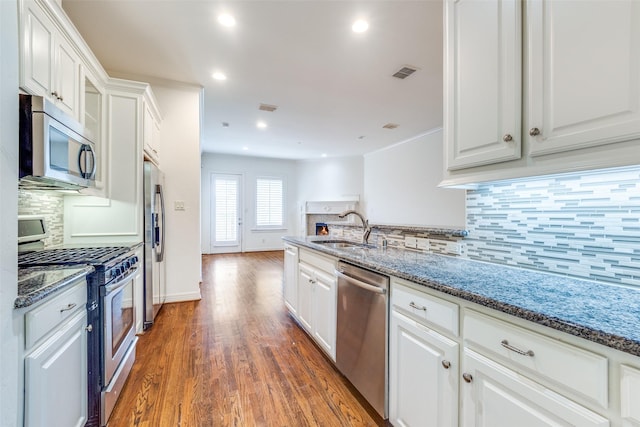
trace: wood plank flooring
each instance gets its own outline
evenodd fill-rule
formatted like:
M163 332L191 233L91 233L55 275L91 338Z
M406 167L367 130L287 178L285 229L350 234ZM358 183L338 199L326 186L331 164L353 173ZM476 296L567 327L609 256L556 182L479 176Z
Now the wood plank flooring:
M109 427L160 427L169 426L192 427L227 426L365 426L386 425L361 398L355 396L350 385L291 318L284 307L281 289L283 266L283 251L203 256L202 301L167 304L161 310L153 327L138 340L136 362L109 422Z

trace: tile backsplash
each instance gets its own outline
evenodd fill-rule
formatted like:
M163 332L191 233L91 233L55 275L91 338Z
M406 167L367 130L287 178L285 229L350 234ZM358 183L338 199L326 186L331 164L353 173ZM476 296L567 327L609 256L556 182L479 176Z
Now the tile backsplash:
M640 286L640 167L617 170L593 172L578 175L537 178L520 181L482 185L476 189L467 191L466 200L468 235L465 239L465 256L474 259L523 267L613 283Z
M64 235L64 222L63 218L64 212L64 203L63 194L51 191L27 190L20 189L18 196L18 215L39 215L44 216L49 235L44 241L45 247L60 245L63 243Z

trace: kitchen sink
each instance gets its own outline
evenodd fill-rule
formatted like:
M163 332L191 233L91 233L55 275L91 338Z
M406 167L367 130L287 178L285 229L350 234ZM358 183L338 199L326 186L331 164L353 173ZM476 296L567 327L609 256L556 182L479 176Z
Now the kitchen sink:
M351 241L343 240L323 240L321 241L315 241L314 243L318 244L335 249L363 248L374 248L374 245L365 244Z

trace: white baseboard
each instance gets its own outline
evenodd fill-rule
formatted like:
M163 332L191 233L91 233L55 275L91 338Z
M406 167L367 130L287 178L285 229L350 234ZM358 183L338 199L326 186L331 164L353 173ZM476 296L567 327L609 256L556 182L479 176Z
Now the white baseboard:
M181 302L199 300L201 299L201 294L199 290L198 291L181 293L176 294L166 295L165 303Z

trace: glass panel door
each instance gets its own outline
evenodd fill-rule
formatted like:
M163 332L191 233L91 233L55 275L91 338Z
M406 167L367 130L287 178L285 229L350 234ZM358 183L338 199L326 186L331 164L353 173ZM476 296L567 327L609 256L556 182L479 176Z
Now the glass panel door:
M211 197L212 209L211 227L212 231L211 235L212 251L215 253L226 252L241 252L241 226L242 222L240 206L241 196L241 175L233 174L220 174L214 173L211 177L211 189L212 193Z

